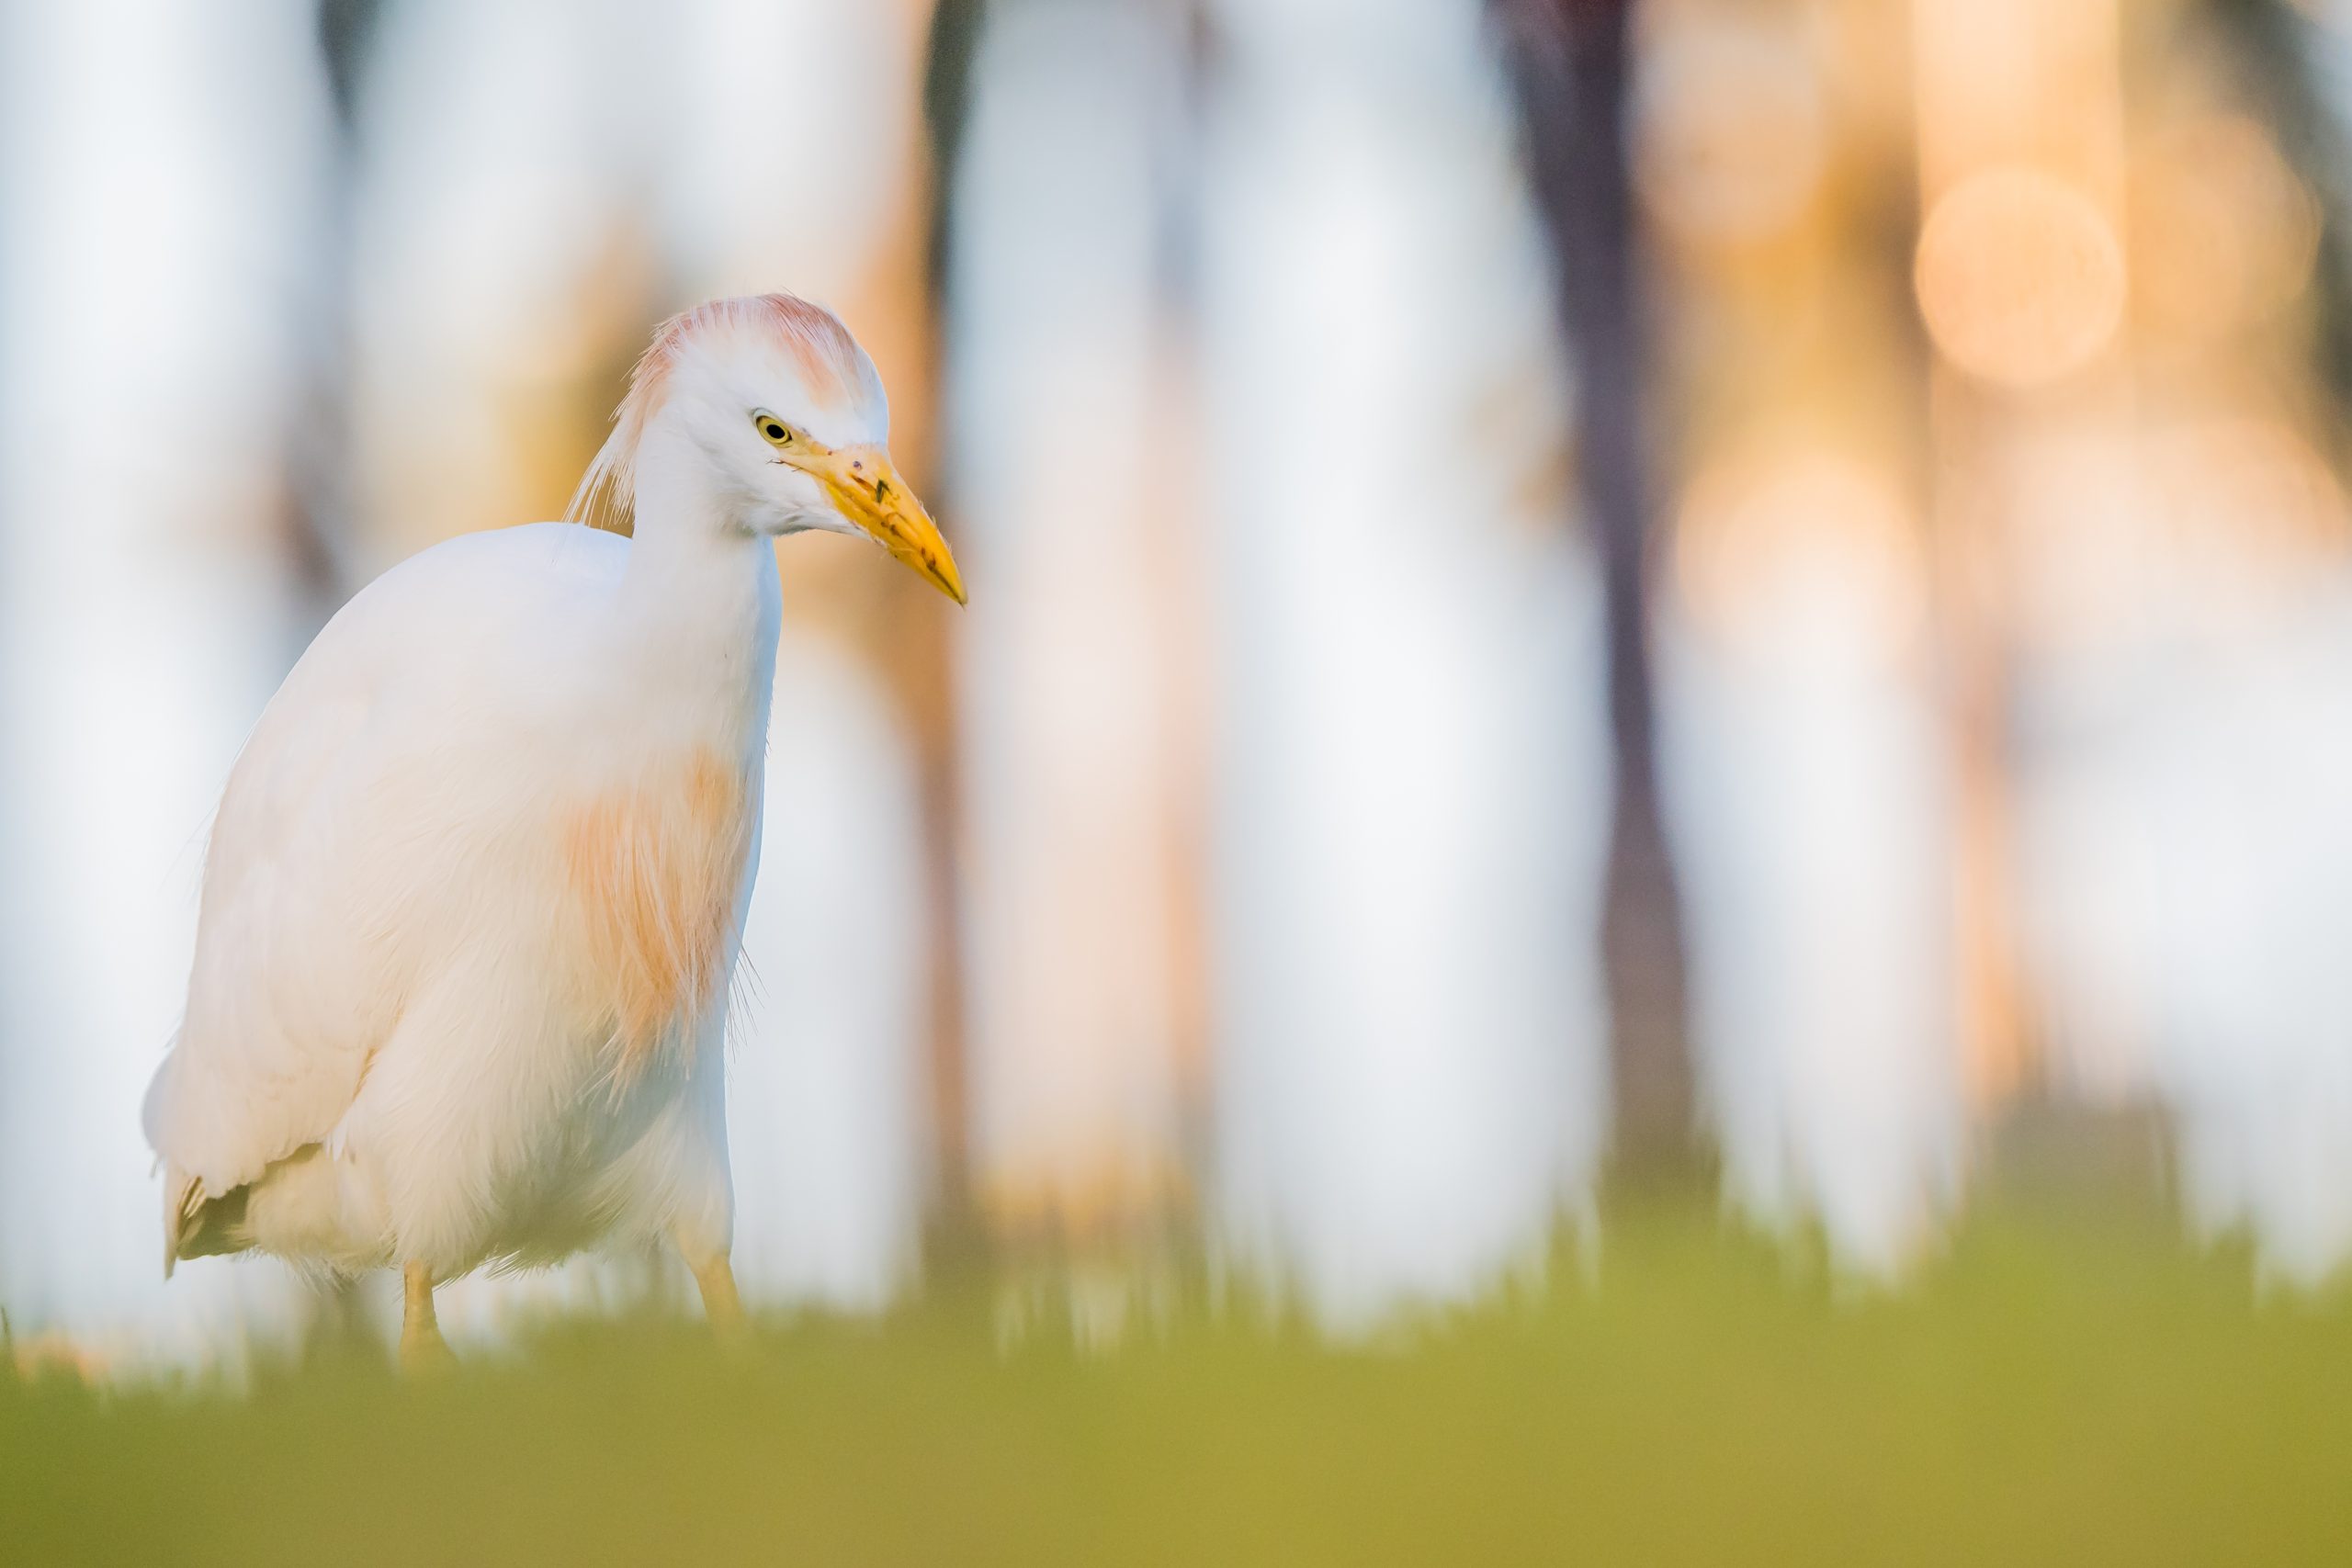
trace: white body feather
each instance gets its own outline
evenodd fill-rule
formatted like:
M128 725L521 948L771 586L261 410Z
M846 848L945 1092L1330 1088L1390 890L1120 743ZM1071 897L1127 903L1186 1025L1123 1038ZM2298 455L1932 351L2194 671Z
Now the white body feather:
M215 828L187 1021L147 1099L147 1133L172 1169L166 1205L251 1186L239 1242L350 1269L421 1259L445 1279L489 1259L542 1260L608 1236L676 1235L687 1248L724 1249L729 1218L719 1043L724 988L670 1020L642 1071L628 1072L566 860L566 812L679 773L699 754L725 757L756 804L777 619L775 577L754 541L664 542L665 571L630 570L630 542L582 527L548 524L453 540L400 566L354 599L320 636L268 707L231 778ZM743 866L725 943L729 969L750 872Z

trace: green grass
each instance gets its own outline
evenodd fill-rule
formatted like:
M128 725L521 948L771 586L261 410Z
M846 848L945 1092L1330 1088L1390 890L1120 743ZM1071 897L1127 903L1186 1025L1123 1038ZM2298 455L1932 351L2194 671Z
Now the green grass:
M2352 1562L2352 1307L2341 1299L2259 1300L2242 1257L2197 1253L2146 1213L1994 1206L1911 1289L1888 1297L1838 1292L1809 1261L1724 1232L1701 1205L1627 1205L1613 1213L1598 1273L1422 1325L1379 1350L1337 1350L1254 1314L1186 1310L1106 1355L1080 1354L1058 1334L1001 1348L986 1290L952 1284L878 1325L808 1320L773 1325L749 1368L723 1363L689 1325L631 1323L552 1327L516 1359L470 1366L447 1385L412 1388L360 1365L268 1375L246 1395L187 1388L101 1393L67 1382L0 1382L0 1563L1372 1563L2262 1564Z

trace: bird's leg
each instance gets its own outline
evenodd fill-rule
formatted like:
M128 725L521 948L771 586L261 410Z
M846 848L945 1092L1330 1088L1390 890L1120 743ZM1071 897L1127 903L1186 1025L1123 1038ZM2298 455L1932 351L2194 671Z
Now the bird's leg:
M728 1252L721 1250L701 1258L686 1255L698 1287L707 1320L722 1348L738 1352L747 1349L751 1342L750 1326L739 1295Z
M433 1294L434 1282L431 1269L423 1263L412 1261L403 1266L403 1317L400 1346L400 1362L404 1373L413 1377L442 1376L455 1368L455 1357L439 1331Z

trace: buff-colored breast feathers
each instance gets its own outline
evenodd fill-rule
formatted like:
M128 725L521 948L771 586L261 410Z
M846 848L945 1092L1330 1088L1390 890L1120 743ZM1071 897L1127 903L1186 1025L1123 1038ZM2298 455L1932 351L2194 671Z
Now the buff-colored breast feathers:
M729 953L741 881L746 870L752 826L748 792L741 771L710 753L700 753L674 773L653 774L577 807L562 823L566 868L587 932L590 970L609 1012L624 1073L635 1072L666 1041L674 1040L719 1000Z

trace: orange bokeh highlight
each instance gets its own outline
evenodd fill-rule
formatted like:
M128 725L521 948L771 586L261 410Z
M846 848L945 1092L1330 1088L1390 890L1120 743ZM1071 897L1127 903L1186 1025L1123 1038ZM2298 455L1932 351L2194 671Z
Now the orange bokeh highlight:
M1936 202L1926 221L1917 253L1915 284L1921 309L1938 348L1962 370L1988 382L2018 389L2051 383L2085 367L2115 340L2127 294L2124 255L2113 226L2095 203L2077 189L2039 169L2013 166L1991 169L1961 182Z

